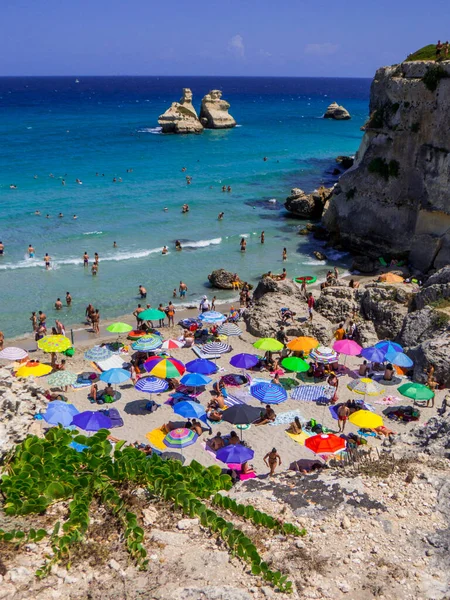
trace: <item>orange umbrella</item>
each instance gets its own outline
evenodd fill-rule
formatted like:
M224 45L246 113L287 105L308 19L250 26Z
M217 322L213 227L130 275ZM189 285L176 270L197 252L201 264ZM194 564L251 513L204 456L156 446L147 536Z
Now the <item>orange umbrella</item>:
M378 280L379 282L394 283L402 283L404 282L404 278L400 276L390 272L380 275Z
M319 346L319 341L314 338L305 336L301 336L292 340L287 344L287 348L291 350L296 352L303 351L305 355L309 354L313 349Z

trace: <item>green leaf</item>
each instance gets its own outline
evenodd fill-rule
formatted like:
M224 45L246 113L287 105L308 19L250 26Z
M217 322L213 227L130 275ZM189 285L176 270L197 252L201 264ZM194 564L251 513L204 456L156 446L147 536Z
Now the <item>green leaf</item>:
M262 571L260 566L258 564L254 563L253 562L251 569L252 574L255 575L260 575Z
M57 498L62 498L66 495L64 487L61 483L57 482L51 482L47 487L45 493L46 496L52 500L59 499Z

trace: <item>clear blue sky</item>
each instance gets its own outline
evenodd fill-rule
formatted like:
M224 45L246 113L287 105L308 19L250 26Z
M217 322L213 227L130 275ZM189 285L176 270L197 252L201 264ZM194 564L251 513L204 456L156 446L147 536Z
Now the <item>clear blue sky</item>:
M410 52L436 40L450 38L450 1L436 0L426 5L416 0L341 0L335 2L320 0L122 0L1 0L2 33L0 39L0 75L275 75L298 76L363 76L372 77L377 67L398 62Z

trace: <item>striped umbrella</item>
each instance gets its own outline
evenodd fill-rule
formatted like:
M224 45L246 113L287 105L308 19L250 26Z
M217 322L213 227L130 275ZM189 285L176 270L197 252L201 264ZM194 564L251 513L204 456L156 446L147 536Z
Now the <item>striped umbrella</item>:
M173 358L151 357L145 361L144 366L145 370L156 377L165 378L170 378L177 377L184 374L185 370L185 366L182 362Z
M319 363L324 364L330 364L338 361L338 356L336 352L330 348L323 346L319 346L311 351L310 356Z
M48 353L63 352L72 347L72 342L66 337L62 335L51 335L49 336L45 336L39 340L37 344L40 349Z
M159 393L165 391L169 386L168 382L163 379L153 376L147 376L139 379L135 385L135 389L141 392L151 393Z
M17 347L8 347L0 351L0 359L8 360L13 361L18 361L22 360L28 356L27 352L21 348Z
M242 331L236 324L232 323L225 323L219 327L218 331L219 335L224 335L228 337L233 336L238 336L242 335Z
M56 387L60 387L72 385L77 381L77 375L68 371L57 371L49 376L47 383L51 386Z
M187 372L194 373L199 373L205 375L215 374L218 370L218 366L213 362L207 359L203 359L199 358L189 362L185 364Z
M163 441L164 445L170 448L176 448L181 449L188 446L193 445L199 436L192 430L185 428L178 428L173 430L164 437Z
M400 367L409 368L414 364L410 357L402 352L388 352L385 356L385 360L391 363Z
M163 342L162 347L164 349L169 349L167 350L174 349L178 349L183 347L185 343L175 339L168 339Z
M229 345L222 342L210 342L203 345L202 348L202 352L206 354L215 355L222 354L230 351L232 349Z
M251 387L250 391L251 395L259 400L264 403L269 404L279 404L287 399L287 393L282 386L268 382L263 382L255 384Z
M199 315L199 319L203 322L212 324L221 323L227 318L221 313L216 311L207 311Z
M131 345L132 349L137 351L148 352L156 349L161 347L162 343L161 337L149 334L142 337Z
M84 358L91 361L96 362L106 360L112 356L113 352L107 348L99 345L95 345L95 346L84 353Z
M381 394L386 390L376 382L369 378L362 378L360 379L356 379L351 382L347 385L348 389L356 393L363 395L376 396Z

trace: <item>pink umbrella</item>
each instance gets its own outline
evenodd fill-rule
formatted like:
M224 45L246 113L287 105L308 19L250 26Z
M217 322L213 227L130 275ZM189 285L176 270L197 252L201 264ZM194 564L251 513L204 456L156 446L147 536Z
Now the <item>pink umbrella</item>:
M345 339L343 340L339 340L334 343L333 348L338 353L351 356L356 356L361 353L362 347L354 341L349 339Z

